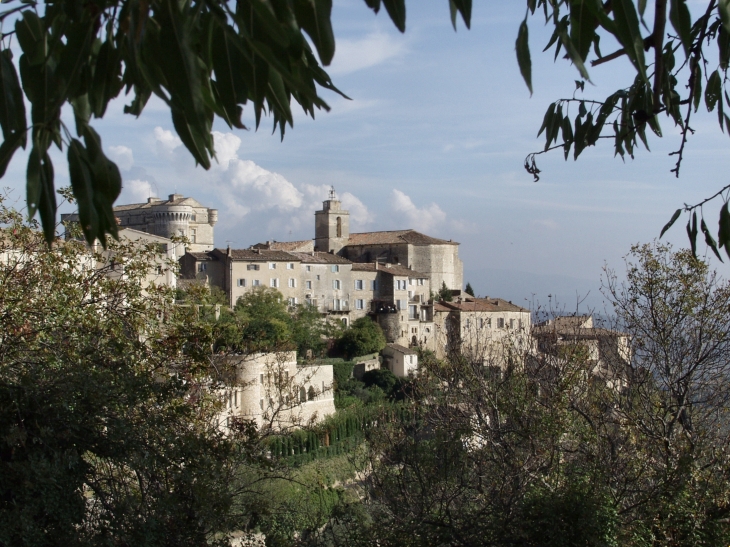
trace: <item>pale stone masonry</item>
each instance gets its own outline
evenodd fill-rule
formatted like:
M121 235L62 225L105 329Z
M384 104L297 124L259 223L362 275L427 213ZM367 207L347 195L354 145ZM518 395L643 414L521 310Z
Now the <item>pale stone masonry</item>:
M217 421L221 430L228 431L233 419L254 420L258 429L269 428L278 431L319 422L326 417L335 413L333 385L333 365L298 365L296 352L263 353L247 355L228 354L215 357L216 368L225 373L227 387L215 390L224 404Z
M133 229L167 238L178 236L186 237L189 241L187 248L190 252L202 252L214 249L214 227L218 219L218 211L204 206L194 199L180 194L170 194L167 200L151 197L144 203L121 205L113 208L114 215L120 227ZM61 218L63 222L78 222L78 214L63 214Z

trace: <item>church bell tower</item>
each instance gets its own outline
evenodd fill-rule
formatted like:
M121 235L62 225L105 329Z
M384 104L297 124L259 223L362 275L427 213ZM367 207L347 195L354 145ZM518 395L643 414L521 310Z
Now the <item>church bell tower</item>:
M340 250L346 245L349 237L349 212L341 208L341 203L337 198L334 187L331 187L328 200L323 202L323 209L315 212L315 240L314 245L316 251L339 254Z

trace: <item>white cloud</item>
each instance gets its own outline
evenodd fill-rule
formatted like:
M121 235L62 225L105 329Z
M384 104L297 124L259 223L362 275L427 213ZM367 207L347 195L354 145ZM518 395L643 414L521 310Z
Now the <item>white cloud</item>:
M124 183L124 192L129 199L131 199L133 203L139 203L146 202L149 196L154 196L151 185L148 181L135 179L136 180L131 180Z
M110 146L108 149L110 159L116 163L120 169L126 171L130 170L134 163L133 151L128 147L120 145L121 146Z
M336 53L328 73L332 75L341 75L351 73L377 65L404 54L407 50L405 43L405 39L381 32L375 32L358 39L338 39L336 45Z
M350 222L351 232L355 228L359 228L374 221L374 216L362 202L354 195L348 192L344 192L341 196L342 207L350 212Z
M231 160L237 159L237 152L242 142L240 138L232 133L224 133L213 131L215 151L218 164L221 169L226 170Z
M182 142L178 136L171 131L162 129L163 128L158 126L154 128L154 136L156 143L156 150L158 155L166 157L171 157L173 151L178 147L182 145Z
M394 189L392 208L406 219L407 223L411 228L422 231L427 231L446 220L446 213L435 203L422 208L417 207L409 196L400 190Z

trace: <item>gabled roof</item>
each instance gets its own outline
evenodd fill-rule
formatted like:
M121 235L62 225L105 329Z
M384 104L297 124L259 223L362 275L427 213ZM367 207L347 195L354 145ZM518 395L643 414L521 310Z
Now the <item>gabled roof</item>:
M411 229L404 230L356 233L351 233L348 240L347 245L354 245L401 244L409 244L418 246L433 245L459 245L459 243L431 237Z
M387 343L386 347L403 354L408 355L415 355L418 353L417 352L411 349L398 344L392 343Z
M435 311L483 312L525 312L529 313L529 310L521 307L499 298L469 298L460 302L456 301L452 302L443 301L439 302L439 308L434 307Z
M314 249L314 244L313 240L304 240L300 241L283 242L271 241L263 242L255 244L250 247L252 249L258 249L277 250L289 252L312 252Z
M336 254L323 252L291 252L290 254L297 257L302 263L317 264L352 264L350 261Z
M247 249L230 249L230 258L235 261L265 262L269 261L274 262L301 262L300 258L292 253L288 253L283 251L257 250ZM226 259L228 256L228 249L221 249L217 248L210 252L219 259Z

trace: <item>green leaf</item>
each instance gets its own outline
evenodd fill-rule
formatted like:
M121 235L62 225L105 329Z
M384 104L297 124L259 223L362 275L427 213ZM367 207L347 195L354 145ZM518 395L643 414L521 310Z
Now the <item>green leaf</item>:
M93 201L98 219L98 231L91 234L90 244L95 239L99 239L102 245L106 246L106 234L110 234L117 238L117 226L113 211L113 204L121 191L121 177L118 167L110 160L104 154L100 136L92 127L87 125L84 132L84 142L86 146L86 157L88 157L88 165L93 182Z
M456 17L457 11L460 13L467 29L470 29L471 14L472 8L472 0L449 0L452 24L456 31Z
M720 246L725 248L728 257L730 257L730 211L728 208L728 202L725 202L720 210L719 221L718 242Z
M23 94L15 67L12 61L12 52L8 49L0 51L0 125L2 129L4 139L7 140L13 133L22 135L24 137L26 134L26 114ZM24 138L23 143L23 147L25 147L26 142Z
M522 76L530 92L531 96L533 92L531 77L531 60L528 39L528 31L527 20L525 19L520 25L516 42L516 51L519 69Z
M565 29L561 29L559 35L561 42L565 48L571 60L578 70L582 78L591 82L590 77L585 66L584 59L576 47Z
M716 69L709 77L705 91L705 103L708 111L712 111L718 101L722 102L721 77Z
M572 0L570 7L570 38L572 43L575 47L582 61L584 63L594 40L596 26L598 23L597 19L592 15L592 12L588 5L592 0Z
M122 65L121 52L114 45L111 41L107 40L100 47L94 68L93 77L89 93L89 99L91 110L96 118L100 118L104 116L109 101L117 96L123 87L123 83L120 76Z
M78 205L79 219L80 225L87 242L93 243L99 231L99 220L94 202L94 183L90 167L90 162L86 150L78 139L72 139L67 153L71 186Z
M646 72L644 53L643 40L640 29L638 17L634 5L633 0L613 0L612 5L614 14L615 32L615 36L624 48L626 54L644 81L649 84Z
M697 224L697 217L696 212L693 212L691 219L688 223L686 227L687 232L691 247L692 253L695 258L697 257L696 250L696 241L698 233Z
M723 28L726 33L730 33L730 0L718 0L718 14L722 22Z
M21 48L28 59L29 64L34 65L44 64L47 54L46 33L41 20L36 13L30 10L24 10L21 18L17 20L15 25L16 35L20 44Z
M686 4L686 0L670 0L670 11L669 18L672 25L680 38L686 54L688 57L692 42L691 29L692 25L691 16Z
M710 233L703 218L701 220L701 230L705 237L705 241L708 246L712 249L714 253L721 262L723 261L718 250L717 245Z
M718 29L718 36L717 41L719 53L720 68L724 71L727 70L730 63L730 33L723 26Z
M28 157L27 178L27 196L28 218L32 219L38 211L46 241L50 244L55 237L55 219L56 205L54 187L54 176L52 164L47 152L40 149L35 142Z
M537 135L539 137L542 132L546 130L550 125L556 109L557 103L551 103L547 110L545 115L541 126Z
M383 0L383 3L391 19L400 32L405 32L406 18L406 11L405 0Z
M236 45L236 38L235 31L228 25L214 33L213 40L213 68L215 72L217 88L220 96L220 102L228 117L230 124L240 129L246 129L241 121L238 105L246 103L249 94L245 78L247 72L252 74L251 70L246 71L244 66L248 64L241 51Z
M702 69L698 63L694 68L694 75L693 100L694 109L695 113L698 110L700 102L702 98Z
M25 145L26 141L26 132L11 134L9 138L6 138L0 146L0 178L3 177L14 154L20 147Z
M330 64L335 52L335 40L331 24L331 20L332 0L295 0L293 4L294 11L298 24L305 30L312 40L316 48L322 64L326 66Z
M661 239L661 238L664 234L676 221L680 216L682 212L682 208L678 209L677 209L671 218L669 222L665 225L661 231L659 238Z

